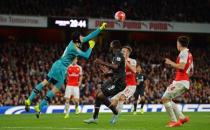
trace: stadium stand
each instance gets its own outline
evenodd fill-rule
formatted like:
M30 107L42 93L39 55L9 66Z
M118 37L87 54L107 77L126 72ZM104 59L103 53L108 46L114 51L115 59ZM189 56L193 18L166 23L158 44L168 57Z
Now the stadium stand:
M0 57L0 106L7 105L23 105L26 98L37 83L45 77L52 64L62 53L66 44L62 43L52 43L30 42L1 42L0 47ZM146 88L146 99L147 103L160 103L160 98L167 86L173 79L174 70L163 64L163 57L169 57L175 59L178 53L173 44L167 44L163 46L161 44L153 43L147 44L135 42L132 42L132 48L138 48L134 51L133 55L144 69L144 73L149 77L145 82ZM184 94L181 98L176 98L182 103L210 103L210 70L209 66L210 62L210 49L209 51L210 46L205 48L196 46L192 46L190 49L194 57L195 67L194 75L191 79L191 87L189 93ZM84 73L84 77L81 89L81 104L93 104L96 91L100 87L101 83L106 78L101 76L99 71L93 61L96 58L101 58L108 61L111 56L106 45L102 44L96 47L89 61L83 60L81 59L79 63L83 67ZM61 91L52 102L52 104L64 104L64 100L63 96L64 92L64 85ZM38 96L37 100L39 100L50 87L48 87ZM103 52L101 52L101 48L105 48Z
M131 1L123 0L119 1L111 0L87 0L89 1L83 0L59 0L59 2L56 0L14 0L0 0L0 13L3 14L31 15L48 16L62 16L81 17L104 18L113 18L115 12L119 10L123 10L127 14L128 18L126 19L141 20L152 20L171 21L194 22L210 22L209 11L210 13L210 0L183 0L179 1L175 0L160 0L156 1L152 0L141 0L139 3L139 0L129 0Z

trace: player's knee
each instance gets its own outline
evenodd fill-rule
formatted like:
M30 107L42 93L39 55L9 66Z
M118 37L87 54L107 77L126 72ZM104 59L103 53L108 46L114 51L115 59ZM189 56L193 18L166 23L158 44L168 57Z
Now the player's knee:
M142 95L141 100L144 101L145 99L144 95L143 97Z
M117 100L112 100L111 103L112 106L117 106L117 102L118 104Z
M125 95L121 95L119 99L119 101L125 101L126 98Z
M75 98L74 101L78 104L79 103L79 99L77 98Z
M70 102L69 98L66 98L66 101L64 102L69 103Z
M52 92L56 93L60 90L54 86L52 90Z
M161 99L162 103L166 103L169 102L169 99L165 97L162 97Z
M97 98L100 100L102 100L104 96L102 92L99 92L96 97Z
M45 86L50 83L45 79L41 82L43 86Z

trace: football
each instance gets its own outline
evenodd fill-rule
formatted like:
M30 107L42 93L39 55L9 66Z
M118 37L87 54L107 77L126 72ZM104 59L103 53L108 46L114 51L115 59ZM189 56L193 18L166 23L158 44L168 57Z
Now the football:
M115 18L117 21L124 22L126 18L126 14L122 11L117 11L115 14Z

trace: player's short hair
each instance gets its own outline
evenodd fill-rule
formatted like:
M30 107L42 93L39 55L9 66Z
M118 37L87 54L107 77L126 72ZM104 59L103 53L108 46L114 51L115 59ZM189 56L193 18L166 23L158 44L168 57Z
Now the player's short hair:
M189 37L185 36L179 36L177 39L178 42L184 47L188 47L190 39Z
M79 32L75 31L74 33L73 31L72 38L73 42L76 43L81 43L80 39L80 35L81 35Z
M112 48L117 49L121 49L121 44L119 40L114 40L110 43L112 44Z
M121 47L124 48L128 49L130 53L132 52L132 48L128 45Z

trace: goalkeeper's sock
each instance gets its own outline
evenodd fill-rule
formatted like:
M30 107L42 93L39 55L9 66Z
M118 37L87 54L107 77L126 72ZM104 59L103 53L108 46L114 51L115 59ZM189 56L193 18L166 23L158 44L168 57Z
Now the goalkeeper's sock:
M164 105L166 109L166 110L168 113L170 117L171 121L177 122L177 119L174 112L171 102L166 102L168 103L164 103Z
M180 119L184 119L185 117L182 112L178 109L177 105L172 101L171 102L172 106L175 113L176 117Z
M43 88L44 87L42 83L37 84L36 86L32 91L28 99L31 101L35 98L38 93L40 93L40 92Z
M55 95L53 91L52 93L51 89L50 91L48 91L46 96L41 102L39 106L40 107L40 111L43 107L48 105L48 102L50 102L50 99L51 101L54 96Z
M98 117L101 104L101 103L100 99L96 97L94 109L96 110L94 110L93 119L97 119Z

